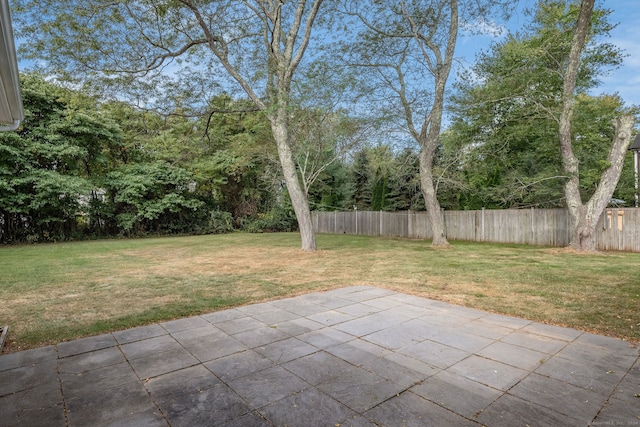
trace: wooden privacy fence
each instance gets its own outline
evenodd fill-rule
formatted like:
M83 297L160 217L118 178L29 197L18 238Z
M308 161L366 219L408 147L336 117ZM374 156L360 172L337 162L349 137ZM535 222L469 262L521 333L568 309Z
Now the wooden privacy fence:
M569 245L570 236L570 218L567 209L523 209L489 210L482 209L473 211L443 211L446 238L452 240L479 241L539 245L561 247ZM316 212L312 212L314 229L318 233L349 234L357 235L430 239L433 235L426 212L403 211L399 212L368 211L330 212ZM597 247L602 250L615 250L640 252L640 208L626 208L624 209L606 209L597 226Z

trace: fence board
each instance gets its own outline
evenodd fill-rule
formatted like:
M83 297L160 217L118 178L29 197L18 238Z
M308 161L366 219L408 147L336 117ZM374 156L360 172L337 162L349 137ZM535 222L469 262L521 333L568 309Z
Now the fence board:
M477 220L477 211L445 211L444 214L446 233L447 238L453 240L466 240L473 241L478 239Z
M409 211L407 218L409 222L408 229L408 237L418 239L431 239L433 235L427 212L421 212Z
M446 237L450 240L479 241L539 245L560 247L567 246L570 240L570 218L566 209L483 210L472 211L443 211ZM318 233L351 234L358 235L431 239L433 235L427 213L410 211L395 212L350 211L352 212L313 212L314 229ZM602 250L614 250L640 252L640 208L625 208L623 209L607 209L598 223L596 230L597 247Z
M389 212L381 212L380 235L391 237L409 237L408 228L408 212L399 212L395 213Z
M599 248L606 250L619 250L636 252L640 252L640 209L606 209L598 224L597 231L597 244Z

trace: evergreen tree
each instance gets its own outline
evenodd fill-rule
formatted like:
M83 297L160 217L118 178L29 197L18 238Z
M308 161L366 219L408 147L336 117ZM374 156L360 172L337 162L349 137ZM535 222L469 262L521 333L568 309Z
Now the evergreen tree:
M351 204L360 210L365 210L371 208L372 198L372 184L370 178L371 173L368 153L366 149L360 149L355 154L353 163L351 167L351 173L353 185L353 190L351 200Z

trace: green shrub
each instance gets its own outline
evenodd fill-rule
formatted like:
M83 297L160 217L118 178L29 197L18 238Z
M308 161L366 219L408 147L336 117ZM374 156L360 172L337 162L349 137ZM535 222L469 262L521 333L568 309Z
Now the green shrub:
M252 233L273 232L287 232L296 230L298 227L297 221L292 210L281 207L275 207L270 212L263 214L258 214L256 218L247 222L244 226L243 230Z
M221 234L230 232L234 231L233 224L233 218L231 213L223 211L211 211L210 213L208 227L208 233L215 234Z

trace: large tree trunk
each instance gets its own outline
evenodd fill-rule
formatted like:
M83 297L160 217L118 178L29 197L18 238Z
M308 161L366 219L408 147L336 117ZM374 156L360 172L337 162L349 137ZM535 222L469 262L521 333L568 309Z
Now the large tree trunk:
M587 210L581 199L579 184L579 161L573 152L571 120L575 103L575 88L580 62L580 56L586 40L594 5L594 0L583 0L581 6L568 60L563 79L562 105L559 118L559 131L558 135L562 159L563 169L568 177L565 187L565 195L567 206L571 220L572 234L570 246L577 250L584 251L595 251L595 226L593 218L593 210L587 217Z
M565 191L569 212L572 222L572 234L569 246L577 251L584 252L597 252L596 241L596 226L611 198L618 182L621 174L625 157L632 138L632 133L635 121L634 117L630 115L625 115L613 121L615 132L614 140L607 159L609 166L603 173L595 192L587 203L583 205L581 201L577 179L568 181L565 187Z
M450 247L446 236L444 223L434 184L432 171L433 167L434 147L423 146L419 154L420 176L421 188L430 222L433 233L432 247Z
M269 116L274 137L277 147L279 158L282 168L286 185L295 213L298 222L302 243L302 251L317 251L317 248L311 215L307 196L301 187L289 142L289 131L286 107L279 107L277 112Z
M559 140L564 171L569 178L565 185L565 196L571 220L572 232L569 247L581 252L596 252L596 226L599 219L609 202L617 184L620 176L625 155L631 140L631 134L635 120L633 116L626 115L614 120L615 135L608 158L609 166L602 175L596 190L586 205L582 203L579 184L579 162L573 151L571 122L575 100L575 90L580 61L581 53L586 42L595 0L582 0L579 14L575 29L568 60L564 75L564 81L562 97L562 107L559 119Z
M450 12L447 43L444 52L444 59L440 49L437 45L430 42L423 46L423 53L425 48L431 49L436 61L436 66L431 68L434 78L434 101L430 112L423 124L419 135L415 132L409 112L407 115L412 133L419 143L421 148L419 157L420 163L420 175L421 187L433 233L432 247L450 247L446 236L444 220L442 214L433 177L433 167L436 149L439 141L444 104L446 83L451 69L457 37L459 20L457 0L449 0ZM403 104L408 112L407 101L403 97ZM430 60L425 57L426 63Z

